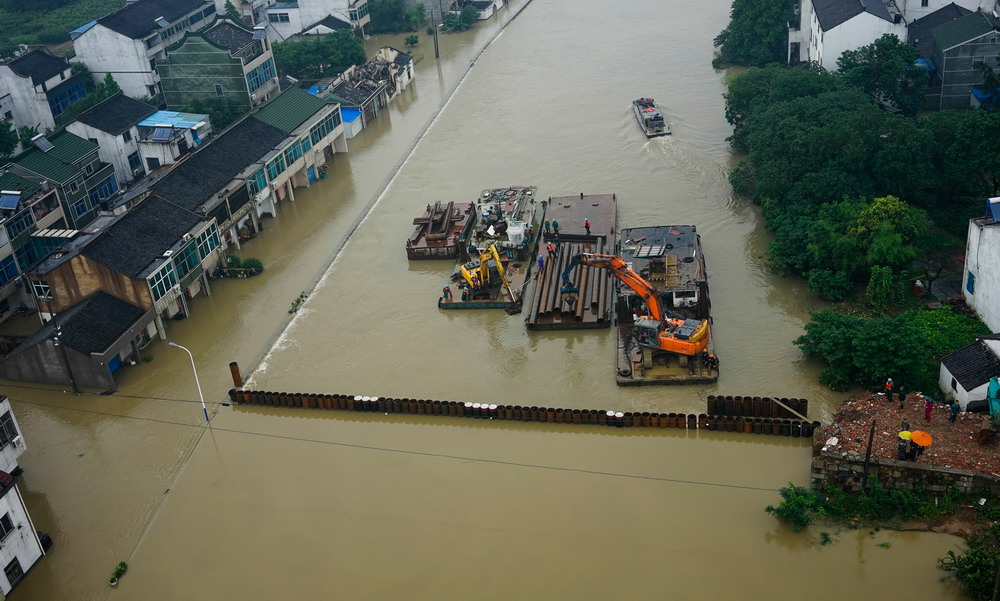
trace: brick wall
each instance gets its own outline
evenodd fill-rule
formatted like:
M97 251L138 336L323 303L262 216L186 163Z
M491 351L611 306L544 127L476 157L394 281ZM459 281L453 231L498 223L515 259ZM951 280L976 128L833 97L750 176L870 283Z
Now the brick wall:
M976 494L987 488L995 495L1000 495L1000 479L970 471L923 464L916 462L906 462L872 458L868 474L877 476L880 483L887 487L902 486L909 489L921 484L929 493L942 493L954 484L965 492ZM811 480L813 486L832 485L847 491L856 492L860 490L864 479L864 456L854 453L843 454L824 453L820 452L812 459Z

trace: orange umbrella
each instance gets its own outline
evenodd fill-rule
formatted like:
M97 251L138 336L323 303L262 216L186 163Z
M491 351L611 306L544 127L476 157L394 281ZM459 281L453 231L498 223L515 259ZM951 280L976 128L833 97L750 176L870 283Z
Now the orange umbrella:
M932 437L927 433L923 431L913 431L911 434L911 440L915 443L920 446L926 447L931 445L933 441Z

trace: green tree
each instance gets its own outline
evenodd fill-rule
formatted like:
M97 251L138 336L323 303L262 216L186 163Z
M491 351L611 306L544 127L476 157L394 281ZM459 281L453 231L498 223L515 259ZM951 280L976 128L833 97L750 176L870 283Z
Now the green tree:
M459 16L462 23L466 29L472 26L478 18L479 11L476 7L470 4L466 4L462 9Z
M969 539L966 551L957 555L954 551L948 551L946 556L938 560L939 568L954 575L969 596L978 601L987 601L993 598L994 585L1000 560L1000 524L995 523L985 527Z
M237 23L245 23L242 15L232 2L231 0L226 0L224 7L224 17L232 20Z
M121 93L121 88L112 75L109 72L101 81L97 82L84 98L69 106L66 109L57 119L58 123L64 125L73 121L78 115L102 101L116 94ZM89 70L86 70L85 77L89 74Z
M899 296L899 283L892 271L889 267L875 265L871 267L867 293L869 303L878 309L884 310L891 304L897 300Z
M404 43L407 48L411 48L418 44L419 40L419 36L416 34L412 34L404 37Z
M181 112L210 115L213 129L220 132L244 115L247 111L246 107L239 104L231 103L224 98L214 97L204 97L195 99L188 105L182 108Z
M861 90L870 96L881 105L892 110L897 110L907 115L914 115L922 107L924 98L923 91L928 79L928 71L914 68L914 62L920 57L917 48L900 40L893 34L885 34L873 43L854 50L845 51L837 61L839 72L848 84Z
M33 126L25 126L17 129L17 133L18 139L22 147L26 146L30 143L32 138L38 135L39 132L37 127Z
M981 73L982 77L982 81L979 88L984 92L985 98L981 103L981 108L992 111L1000 107L1000 74L994 66L982 61L978 61L973 64L973 68ZM1000 64L1000 54L998 54L996 64Z
M19 141L17 132L14 128L12 122L8 121L0 121L0 161L6 162L17 146Z
M920 330L927 341L927 349L930 356L936 360L974 342L977 336L982 336L990 334L989 328L982 322L977 319L955 312L951 307L947 305L937 310L911 310L902 314L900 318Z
M417 2L407 14L410 24L412 30L417 30L425 25L427 21L426 12L426 8L423 2Z
M714 39L714 44L719 50L719 54L713 61L713 68L723 68L730 65L763 66L775 62L786 63L788 31L787 23L794 18L794 0L734 0L732 5L729 25Z
M331 76L342 72L351 66L364 63L366 59L364 48L360 39L348 30L340 30L330 34L315 36L308 36L309 39L290 41L273 44L273 50L278 71L283 75L288 75L301 79L312 79Z
M393 33L404 32L413 30L411 15L407 13L402 0L372 0L369 5L372 33Z

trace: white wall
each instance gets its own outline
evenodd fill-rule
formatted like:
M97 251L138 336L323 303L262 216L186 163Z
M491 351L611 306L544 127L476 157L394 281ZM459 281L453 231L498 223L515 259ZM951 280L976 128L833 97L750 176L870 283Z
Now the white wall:
M21 567L22 571L26 573L31 566L42 556L43 552L34 527L25 507L18 486L14 485L0 500L0 517L8 513L14 528L4 539L0 540L0 569L4 568L16 557ZM4 574L0 573L0 592L6 595L11 591L11 585Z
M26 451L26 445L23 438L15 444L12 442L4 446L0 451L0 470L10 473L15 471L18 466L18 459ZM6 397L0 397L0 416L7 412L11 412L11 416L15 427L19 435L21 432L19 426Z
M7 65L0 65L0 117L9 110L12 114L14 123L18 127L37 127L40 134L46 128L54 128L55 123L46 95L41 86L34 86L30 77L23 77L13 72ZM49 90L66 80L58 75L45 81L45 88ZM63 73L66 79L71 76L69 65Z
M963 295L967 304L975 311L992 332L1000 332L1000 224L984 224L982 219L974 219L970 221L967 239L967 247L962 284ZM970 273L975 276L974 291L971 295L967 288Z
M896 24L874 16L869 13L862 13L834 28L823 33L821 37L821 45L816 59L826 70L836 70L838 60L844 51L853 50L872 43L886 33L894 33L901 40L906 40L906 26L903 22Z
M921 6L922 0L896 0L898 7L903 14L906 21L910 22L923 17L948 5L953 3L969 10L974 11L981 9L988 12L995 9L997 5L996 0L928 0L928 6L925 7Z
M66 126L67 130L85 139L96 139L99 146L98 153L101 160L114 166L115 174L119 184L123 187L136 179L128 162L128 156L138 151L138 129L134 126L128 130L132 136L130 142L124 142L122 135L114 136L108 133L78 121L74 121ZM142 178L145 174L145 165L143 161L142 170L138 177Z
M91 71L96 81L103 79L107 73L111 73L125 94L134 97L150 96L149 86L158 84L159 79L150 65L150 59L143 41L129 38L98 23L74 40L73 45L76 55L74 60L85 64Z

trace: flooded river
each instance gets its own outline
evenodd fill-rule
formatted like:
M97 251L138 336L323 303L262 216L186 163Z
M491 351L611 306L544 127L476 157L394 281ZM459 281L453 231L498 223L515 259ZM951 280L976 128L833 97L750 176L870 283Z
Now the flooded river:
M249 383L255 388L632 410L701 412L708 393L809 397L811 418L824 420L841 397L815 383L818 368L791 345L816 302L801 282L774 277L763 262L769 240L754 209L732 195L725 176L732 162L723 110L724 73L711 70L711 40L728 20L726 1L623 2L515 0L495 18L461 34L441 36L442 59L434 61L432 40L421 34L415 83L331 165L329 179L297 194L240 254L262 258L267 270L255 279L214 282L212 297L194 299L191 318L167 324L170 339L193 349L214 419L205 430L186 354L156 342L153 362L123 371L116 396L79 396L17 384L7 388L28 442L21 485L38 528L53 534L56 546L17 590L18 599L481 599L810 598L894 598L903 584L910 600L960 598L954 586L941 584L933 560L959 543L954 537L885 532L833 532L835 544L820 546L818 531L794 534L762 511L784 483L808 481L809 448L801 440L676 431L623 431L524 424L491 426L476 422L222 407L230 360L256 369ZM614 339L609 331L528 334L520 318L497 312L437 311L435 301L452 265L406 262L403 244L415 218L430 201L470 201L482 188L535 184L541 196L616 192L621 227L676 223L698 225L707 258L722 376L715 387L619 388L614 383ZM630 100L652 95L664 106L675 135L646 142L632 116ZM104 583L121 558L132 566L116 591ZM305 289L312 294L287 327L289 303ZM525 9L489 46L463 80L468 64L521 7ZM369 51L402 41L392 36L367 41Z

